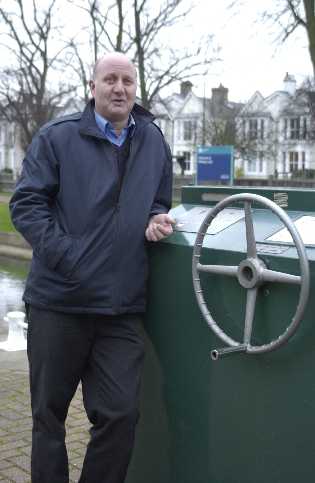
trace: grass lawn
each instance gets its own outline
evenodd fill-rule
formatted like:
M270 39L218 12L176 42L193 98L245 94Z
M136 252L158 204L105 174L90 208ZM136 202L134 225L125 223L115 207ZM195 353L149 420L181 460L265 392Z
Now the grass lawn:
M11 221L9 213L9 208L7 203L0 203L0 231L5 232L12 232L16 231Z

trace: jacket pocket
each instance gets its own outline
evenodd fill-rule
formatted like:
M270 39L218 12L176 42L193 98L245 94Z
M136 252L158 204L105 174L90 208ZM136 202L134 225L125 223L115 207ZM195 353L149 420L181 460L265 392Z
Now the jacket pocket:
M77 261L68 275L72 280L79 283L82 287L95 289L95 287L98 283L103 284L108 278L112 258L113 242L113 230L100 227L96 230L95 228L81 237L80 244L79 254Z
M55 267L55 271L64 278L68 280L72 280L72 277L76 267L80 259L80 248L82 243L81 238L74 237L70 235L71 243L69 247L64 255Z

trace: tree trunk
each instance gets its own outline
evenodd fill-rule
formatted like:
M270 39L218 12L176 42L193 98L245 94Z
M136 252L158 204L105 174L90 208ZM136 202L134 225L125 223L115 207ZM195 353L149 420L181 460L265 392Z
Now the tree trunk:
M306 18L306 23L307 29L306 27L309 43L309 50L312 64L313 68L313 74L315 79L315 1L313 0L303 0L305 10Z
M118 18L118 31L116 41L116 50L121 52L122 51L123 41L123 29L124 19L122 5L122 0L117 0Z
M142 43L142 34L141 30L140 17L141 13L138 9L138 5L137 0L134 1L135 38L136 47L138 60L138 64L139 78L141 98L143 107L147 109L149 108L148 95L146 88L145 75L145 70L144 53Z

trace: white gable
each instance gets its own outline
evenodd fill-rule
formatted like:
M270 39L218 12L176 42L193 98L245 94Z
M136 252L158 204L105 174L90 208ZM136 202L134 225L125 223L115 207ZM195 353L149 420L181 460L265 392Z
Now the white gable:
M171 115L173 117L175 117L178 111L179 111L183 104L185 99L181 96L178 94L173 94L173 95L166 98L164 102L165 105L168 111Z
M264 103L265 107L265 111L269 112L274 119L278 118L280 116L281 112L285 106L287 106L290 97L288 93L283 91L276 91L268 97L266 98Z
M184 103L183 104L180 108L177 113L178 116L183 117L188 116L186 117L197 115L199 116L201 112L202 114L203 108L203 99L199 98L195 94L191 92L185 99Z
M240 112L240 115L244 114L248 114L251 112L255 112L263 110L264 98L258 90L254 94L245 105Z

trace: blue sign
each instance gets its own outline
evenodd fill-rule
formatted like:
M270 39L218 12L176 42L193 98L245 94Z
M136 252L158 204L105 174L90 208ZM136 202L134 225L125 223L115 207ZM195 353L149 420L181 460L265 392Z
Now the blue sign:
M197 185L201 182L216 181L220 181L232 184L233 180L233 146L199 146L197 149Z

